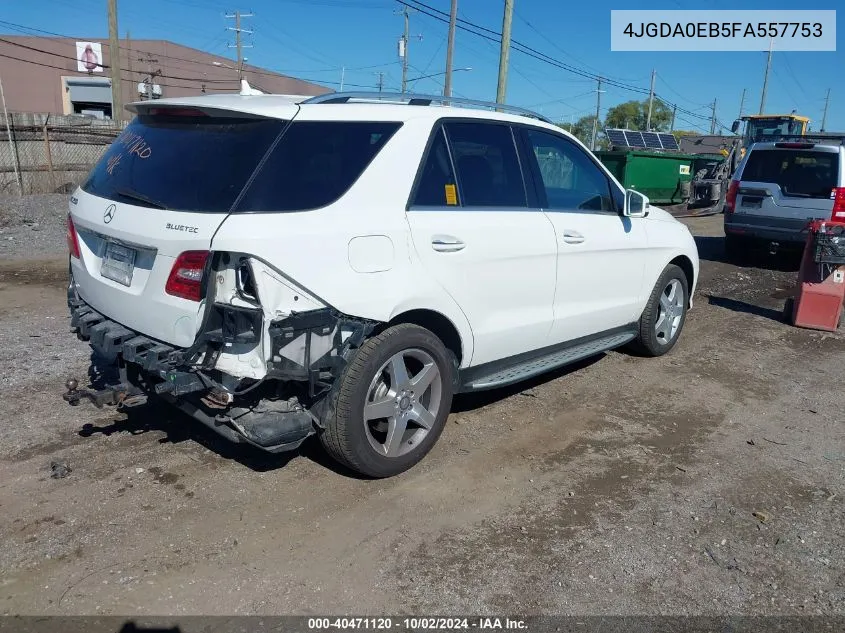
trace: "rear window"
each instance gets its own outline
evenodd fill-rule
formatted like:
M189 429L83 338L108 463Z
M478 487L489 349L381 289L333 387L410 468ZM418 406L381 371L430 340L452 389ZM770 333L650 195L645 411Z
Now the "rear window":
M237 212L286 211L307 210L323 207L336 201L351 187L400 126L397 122L321 121L294 121L274 148L237 207Z
M191 116L142 116L137 117L115 141L94 168L82 187L86 192L112 200L138 205L184 211L220 213L228 212L269 147L288 123L277 119L195 117Z
M389 122L289 122L276 119L139 116L113 144L95 167L82 188L89 193L117 201L172 210L215 213L308 210L328 205L343 195L359 177L401 124Z
M838 153L822 152L810 150L755 150L750 153L747 163L742 173L742 180L747 181L778 184L785 195L814 198L830 198L832 189L836 187L839 168Z

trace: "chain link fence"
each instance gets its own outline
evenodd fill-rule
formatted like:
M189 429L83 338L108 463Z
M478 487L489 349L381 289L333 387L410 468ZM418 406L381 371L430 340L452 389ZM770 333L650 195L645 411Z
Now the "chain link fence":
M63 116L33 113L8 113L8 121L0 112L0 194L68 193L81 183L93 166L123 129L125 124L76 116Z

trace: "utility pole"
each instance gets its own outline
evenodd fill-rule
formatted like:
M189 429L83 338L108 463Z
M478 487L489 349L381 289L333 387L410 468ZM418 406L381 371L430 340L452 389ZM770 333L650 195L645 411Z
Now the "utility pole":
M509 65L509 57L514 0L505 0L503 19L499 69L496 102L502 104L505 102L508 67Z
M342 70L340 85L340 92L343 92L344 87L345 75L345 65L344 67L343 65Z
M601 89L602 80L600 76L597 81L597 100L595 117L592 134L591 149L594 152L596 148L596 144L598 129L598 125L600 113L600 96L603 91Z
M646 127L646 131L651 131L651 120L653 104L656 71L653 68L652 72L648 104L648 109Z
M770 44L767 59L766 71L765 72L760 104L759 115L764 113L767 90L768 80L771 67L772 58L772 54L773 38L770 38Z
M146 99L151 101L154 97L154 80L157 75L162 74L160 69L153 70L153 64L158 63L158 59L152 57L151 53L145 53L145 57L139 57L139 61L148 65L148 70L147 77L145 81L146 85Z
M127 67L130 78L134 81L133 72L133 59L131 45L131 33L128 29L126 32L125 39L127 54Z
M403 34L400 45L400 55L402 58L402 70L401 93L405 94L407 86L408 54L409 26L409 11L407 6L403 8L404 27Z
M452 92L452 72L455 37L457 13L457 6L458 0L451 0L451 6L449 26L446 61L446 71L444 87L444 96L451 96Z
M670 132L674 132L675 121L676 117L677 108L677 104L674 104L673 107L672 118L670 128Z
M378 83L378 88L379 92L383 92L384 78L384 73L385 72L381 71L377 73L377 74L379 78Z
M710 134L714 136L716 129L716 112L717 100L714 98L712 105L712 112L711 121Z
M235 23L235 27L227 27L227 30L235 31L235 38L236 42L234 46L237 50L237 67L239 80L243 79L243 64L244 66L243 48L251 48L252 45L243 44L241 35L242 33L253 34L253 31L241 28L241 18L254 17L253 13L243 13L237 11L233 14L226 14L225 18L230 19L234 19ZM228 48L234 48L230 44Z
M117 0L108 0L109 47L110 51L109 55L110 61L111 78L112 100L112 120L120 122L123 117L121 74L117 12Z
M18 185L19 193L23 197L23 189L21 173L19 169L19 161L16 143L11 130L9 114L6 106L5 95L3 90L2 79L0 79L0 101L2 105L8 141L13 159L13 166L15 178Z
M404 19L404 30L399 42L399 55L402 60L402 74L401 91L404 95L407 89L407 73L409 64L408 57L408 52L410 35L409 30L409 20L410 12L408 7L404 6L401 12ZM421 40L423 35L414 36Z
M825 132L826 124L826 119L828 111L830 96L830 88L828 88L825 100L825 105L822 119L820 132Z
M133 69L133 52L131 48L131 34L129 30L126 31L125 39L127 55L127 64L128 74L130 81L130 100L135 100L134 96L136 88L135 76Z

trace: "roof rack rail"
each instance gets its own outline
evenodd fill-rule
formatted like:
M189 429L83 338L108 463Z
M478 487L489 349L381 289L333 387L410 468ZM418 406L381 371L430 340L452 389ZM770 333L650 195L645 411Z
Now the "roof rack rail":
M465 106L477 108L489 108L503 112L517 114L549 123L554 123L549 119L540 114L524 108L493 102L453 97L449 96L408 93L364 92L342 92L338 93L328 93L310 98L300 104L336 104L347 103L351 100L356 99L367 101L378 101L407 102L406 105L421 106L428 106L435 103L453 106Z

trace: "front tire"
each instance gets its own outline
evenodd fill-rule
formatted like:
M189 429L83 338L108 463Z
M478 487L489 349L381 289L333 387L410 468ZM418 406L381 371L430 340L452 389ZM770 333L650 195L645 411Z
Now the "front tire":
M399 324L366 341L357 351L339 380L334 403L325 422L325 429L320 436L322 444L331 457L359 473L376 478L390 477L410 469L428 453L440 436L450 411L453 393L453 365L448 351L438 337L424 328L410 324Z
M646 356L657 357L666 354L675 346L685 323L689 303L688 284L686 276L680 267L670 263L664 270L654 287L638 324L638 335L634 345L635 349Z

